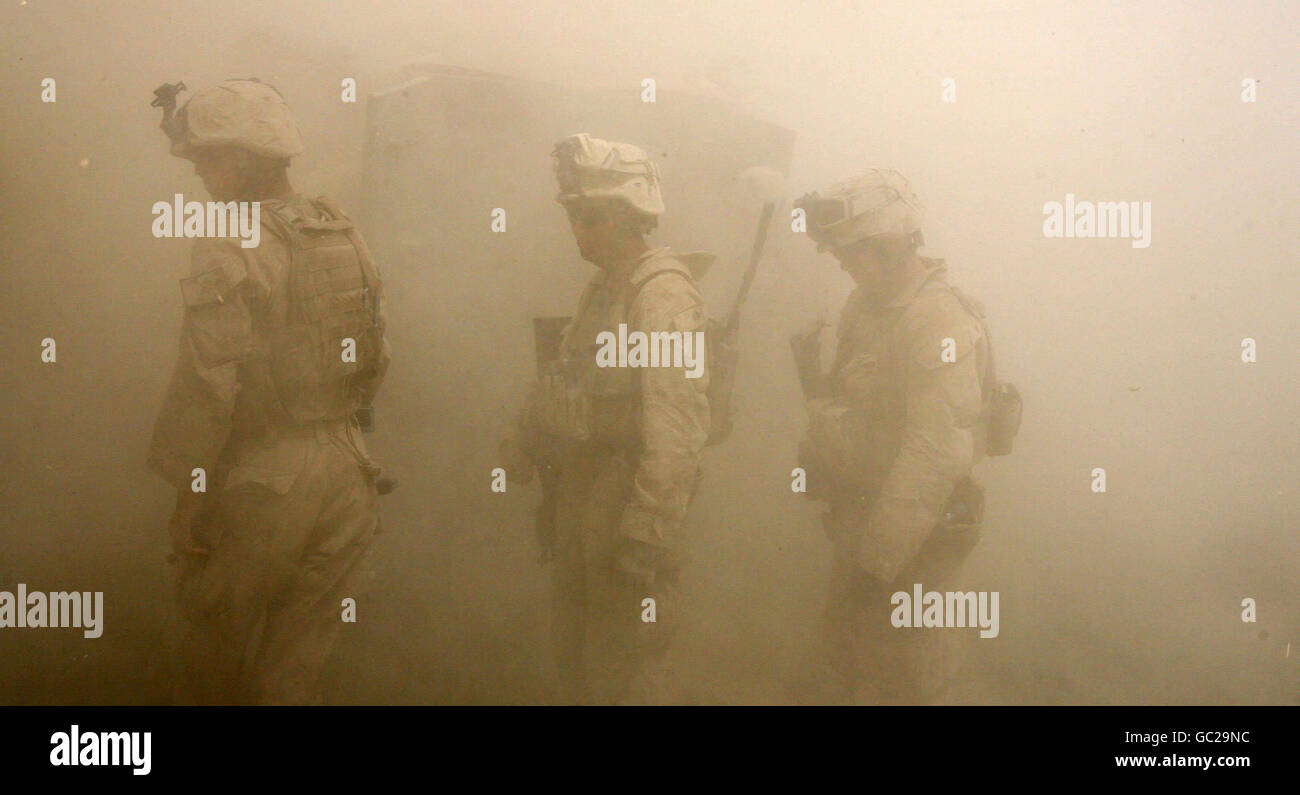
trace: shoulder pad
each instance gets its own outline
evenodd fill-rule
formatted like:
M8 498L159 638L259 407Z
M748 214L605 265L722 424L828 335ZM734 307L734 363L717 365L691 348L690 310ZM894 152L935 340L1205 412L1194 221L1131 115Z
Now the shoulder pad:
M185 306L193 307L222 302L225 296L238 286L247 276L246 265L241 254L226 241L218 239L203 239L195 244L191 257L191 276L180 281Z

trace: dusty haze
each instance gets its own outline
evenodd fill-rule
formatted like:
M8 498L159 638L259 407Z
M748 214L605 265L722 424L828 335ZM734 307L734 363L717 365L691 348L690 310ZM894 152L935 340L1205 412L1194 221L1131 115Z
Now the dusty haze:
M1300 703L1300 570L1297 270L1297 22L1294 3L945 3L647 2L531 3L229 2L6 3L0 13L0 446L0 589L105 591L104 637L57 629L0 631L0 703L167 703L179 629L164 529L173 494L143 466L150 432L176 352L188 241L152 238L150 206L179 192L206 199L189 163L168 155L151 89L182 78L192 90L227 77L257 76L279 87L297 116L308 151L289 170L298 191L331 195L358 218L385 271L394 357L370 450L402 483L382 504L384 529L375 546L376 581L328 674L331 703L534 703L556 698L546 647L547 593L530 526L536 486L489 492L497 439L531 375L531 316L569 314L591 267L579 260L549 186L549 151L560 134L582 131L643 144L665 163L666 221L650 242L712 250L723 258L701 285L716 315L734 291L757 213L743 200L701 190L667 152L653 152L656 109L681 116L662 133L690 141L694 114L701 128L749 130L735 149L755 152L768 137L790 147L781 207L745 314L735 436L705 453L703 486L689 516L693 561L683 583L690 621L680 640L691 701L703 703L816 703L824 698L816 636L830 558L815 504L790 493L789 476L805 417L786 338L817 315L833 319L852 285L833 260L789 228L789 199L872 165L905 173L926 206L926 254L947 259L954 282L986 303L1001 376L1018 384L1027 406L1015 453L976 468L989 494L985 537L966 565L970 588L1001 591L1001 636L977 642L952 701L959 703ZM437 163L432 147L408 161L378 138L366 102L428 72L435 65L523 80L536 97L615 97L638 105L643 78L657 81L658 103L630 114L549 119L559 133L529 138L506 126L471 160ZM1079 200L1151 202L1151 247L1137 250L1126 240L1044 238L1043 203ZM392 220L428 169L428 215ZM491 235L490 207L512 208L507 243ZM358 80L358 103L339 102L342 78ZM57 80L57 103L41 103L41 79ZM1093 467L1106 468L1108 492L1091 493ZM43 338L58 342L57 363L40 363ZM1242 599L1257 600L1258 623L1242 623ZM1241 362L1244 337L1258 341L1258 362ZM1242 102L1243 78L1258 79L1256 103ZM944 78L955 81L956 102L941 101ZM518 251L566 251L567 255L520 259Z

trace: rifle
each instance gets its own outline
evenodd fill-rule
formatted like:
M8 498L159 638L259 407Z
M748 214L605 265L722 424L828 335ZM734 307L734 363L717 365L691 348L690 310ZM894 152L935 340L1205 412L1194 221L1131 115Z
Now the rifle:
M730 332L738 329L741 308L747 297L756 273L775 208L775 203L769 201L764 204L762 209L758 228L751 252L750 260L733 306L728 315L723 327Z
M546 439L531 440L532 457L538 472L542 499L535 513L535 532L539 548L538 564L544 564L553 560L556 540L556 518L558 489L560 474L560 457L553 448L554 440ZM554 374L555 363L560 359L560 346L563 331L570 321L570 317L535 317L533 321L537 376L540 380Z
M732 403L735 376L739 359L739 329L740 311L747 297L756 273L775 208L775 202L767 202L763 206L749 261L734 303L723 321L710 320L708 324L709 353L711 361L708 397L712 417L707 445L716 445L727 439L733 428Z

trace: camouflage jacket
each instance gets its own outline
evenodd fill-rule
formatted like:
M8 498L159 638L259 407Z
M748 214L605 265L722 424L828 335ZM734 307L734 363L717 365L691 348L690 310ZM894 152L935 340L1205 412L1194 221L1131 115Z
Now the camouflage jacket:
M303 382L319 382L317 355L339 351L336 345L328 351L309 350L299 339L275 335L288 327L291 314L290 279L290 245L270 222L268 209L283 209L309 217L317 214L311 203L300 195L283 202L263 202L263 233L259 246L245 250L235 238L208 238L197 240L191 251L190 276L180 282L185 306L178 359L154 429L148 456L149 468L179 489L189 489L192 469L201 468L211 476L232 437L256 437L280 418L268 416L264 408L276 398L266 394L265 383L250 378L249 368L258 354L269 351L284 354L280 359L299 363ZM386 341L367 377L356 379L353 401L368 403L380 386L390 359ZM346 408L321 399L313 409L324 419L341 416ZM266 469L278 477L292 477L289 462L268 462Z
M695 378L687 378L687 366L607 367L597 366L598 335L606 331L618 338L620 324L626 324L626 333L675 332L704 335L705 325L704 303L688 267L669 249L655 248L625 266L597 272L583 293L574 318L566 328L552 378L544 378L521 417L520 439L550 438L583 445L600 445L625 458L635 469L633 488L620 522L621 535L660 547L677 547L680 526L697 483L700 456L709 430L708 367Z
M917 553L940 519L954 487L976 462L984 417L989 345L981 320L969 312L947 281L943 261L923 261L928 266L884 303L855 290L841 314L835 360L829 375L830 397L810 402L809 442L820 460L827 461L838 482L836 499L862 505L867 516L859 548L859 561L869 573L889 583Z

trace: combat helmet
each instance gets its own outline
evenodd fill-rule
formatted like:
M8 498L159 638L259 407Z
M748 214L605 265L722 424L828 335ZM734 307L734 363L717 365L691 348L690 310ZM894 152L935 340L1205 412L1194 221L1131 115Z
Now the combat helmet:
M795 205L806 212L807 235L817 244L818 252L836 248L846 248L862 240L875 237L907 237L920 231L922 208L908 181L898 172L887 169L870 169L852 178L835 184L823 194L816 192L807 194L796 201Z
M275 88L254 78L227 80L197 91L177 112L173 122L165 119L163 127L172 141L170 152L175 156L193 159L197 149L214 146L238 146L260 155L273 158L290 158L303 153L303 146L296 122L284 99Z
M557 142L552 154L555 158L555 173L560 188L556 201L564 205L581 199L610 199L622 202L641 214L656 217L664 213L658 169L641 148L630 144L606 141L581 132Z

